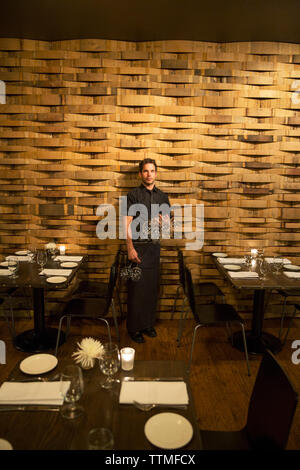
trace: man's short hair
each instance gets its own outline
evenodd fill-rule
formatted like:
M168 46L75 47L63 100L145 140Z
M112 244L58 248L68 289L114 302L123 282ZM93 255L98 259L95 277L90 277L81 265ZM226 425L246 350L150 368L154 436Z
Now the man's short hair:
M142 173L144 166L144 165L149 164L153 164L155 167L155 171L157 171L157 165L155 160L150 158L146 158L140 162L139 165L139 171Z

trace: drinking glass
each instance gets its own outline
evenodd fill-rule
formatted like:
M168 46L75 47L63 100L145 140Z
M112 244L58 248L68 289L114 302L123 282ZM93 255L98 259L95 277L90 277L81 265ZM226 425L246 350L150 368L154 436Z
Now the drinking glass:
M273 265L273 270L275 275L279 275L281 273L283 266L282 257L280 255L276 255L274 256Z
M116 379L113 378L113 376L118 370L120 366L120 356L117 344L109 343L105 343L103 346L103 351L101 356L99 359L99 363L100 369L103 374L107 375L107 379L101 386L102 388L107 389L111 389L116 383Z
M251 267L252 257L251 255L245 255L245 263L248 269L249 271Z
M64 398L64 404L62 407L61 412L62 416L69 419L73 419L79 416L83 413L83 407L77 404L83 392L84 386L82 374L80 367L74 365L70 365L65 368L61 374L60 381L60 391ZM64 382L70 382L70 386L66 388Z
M7 259L8 269L11 274L10 278L17 278L17 274L16 274L18 270L18 261L13 259L12 257L8 257Z
M261 280L265 280L266 279L269 267L268 268L268 263L262 258L263 259L259 259L258 270L259 268L259 276Z
M37 253L36 258L37 262L41 268L40 274L42 273L43 269L47 262L47 255L46 251L42 250L39 250Z
M89 431L88 438L88 449L91 450L109 450L113 449L114 441L113 435L109 428L94 428Z

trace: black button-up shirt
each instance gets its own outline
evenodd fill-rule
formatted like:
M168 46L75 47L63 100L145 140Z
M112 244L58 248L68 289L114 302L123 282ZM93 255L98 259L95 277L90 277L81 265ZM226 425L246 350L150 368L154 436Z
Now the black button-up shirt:
M157 216L157 210L155 213L152 209L152 204L156 204L160 205L165 204L170 207L169 199L167 194L162 191L155 186L152 190L148 190L142 183L140 186L134 189L128 193L127 198L127 215L132 215L129 212L130 207L136 204L143 204L147 211L147 218L143 212L138 212L133 215L133 220L140 216L141 220L141 223L144 227L140 227L136 230L140 232L140 239L149 239L150 233L146 234L145 229L145 224L149 224L149 223L153 217ZM163 209L158 212L163 215L170 212Z

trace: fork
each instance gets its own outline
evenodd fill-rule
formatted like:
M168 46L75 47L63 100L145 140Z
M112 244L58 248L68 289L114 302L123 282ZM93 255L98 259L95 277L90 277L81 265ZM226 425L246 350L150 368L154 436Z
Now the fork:
M136 401L133 401L133 405L137 408L142 411L149 411L154 408L158 407L159 408L168 408L183 409L187 409L187 405L181 405L163 404L153 404L155 403L149 404L143 404Z

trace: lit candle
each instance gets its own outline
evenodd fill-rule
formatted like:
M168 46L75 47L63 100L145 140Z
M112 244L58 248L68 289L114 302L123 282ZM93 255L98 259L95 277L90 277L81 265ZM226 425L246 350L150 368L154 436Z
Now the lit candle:
M256 256L257 258L258 250L257 249L251 249L251 256L255 258Z
M121 366L123 370L128 371L133 369L134 363L135 350L133 348L125 347L126 348L122 348L120 352L121 354Z
M64 245L61 245L59 249L60 251L60 255L65 255L65 253L66 249Z

